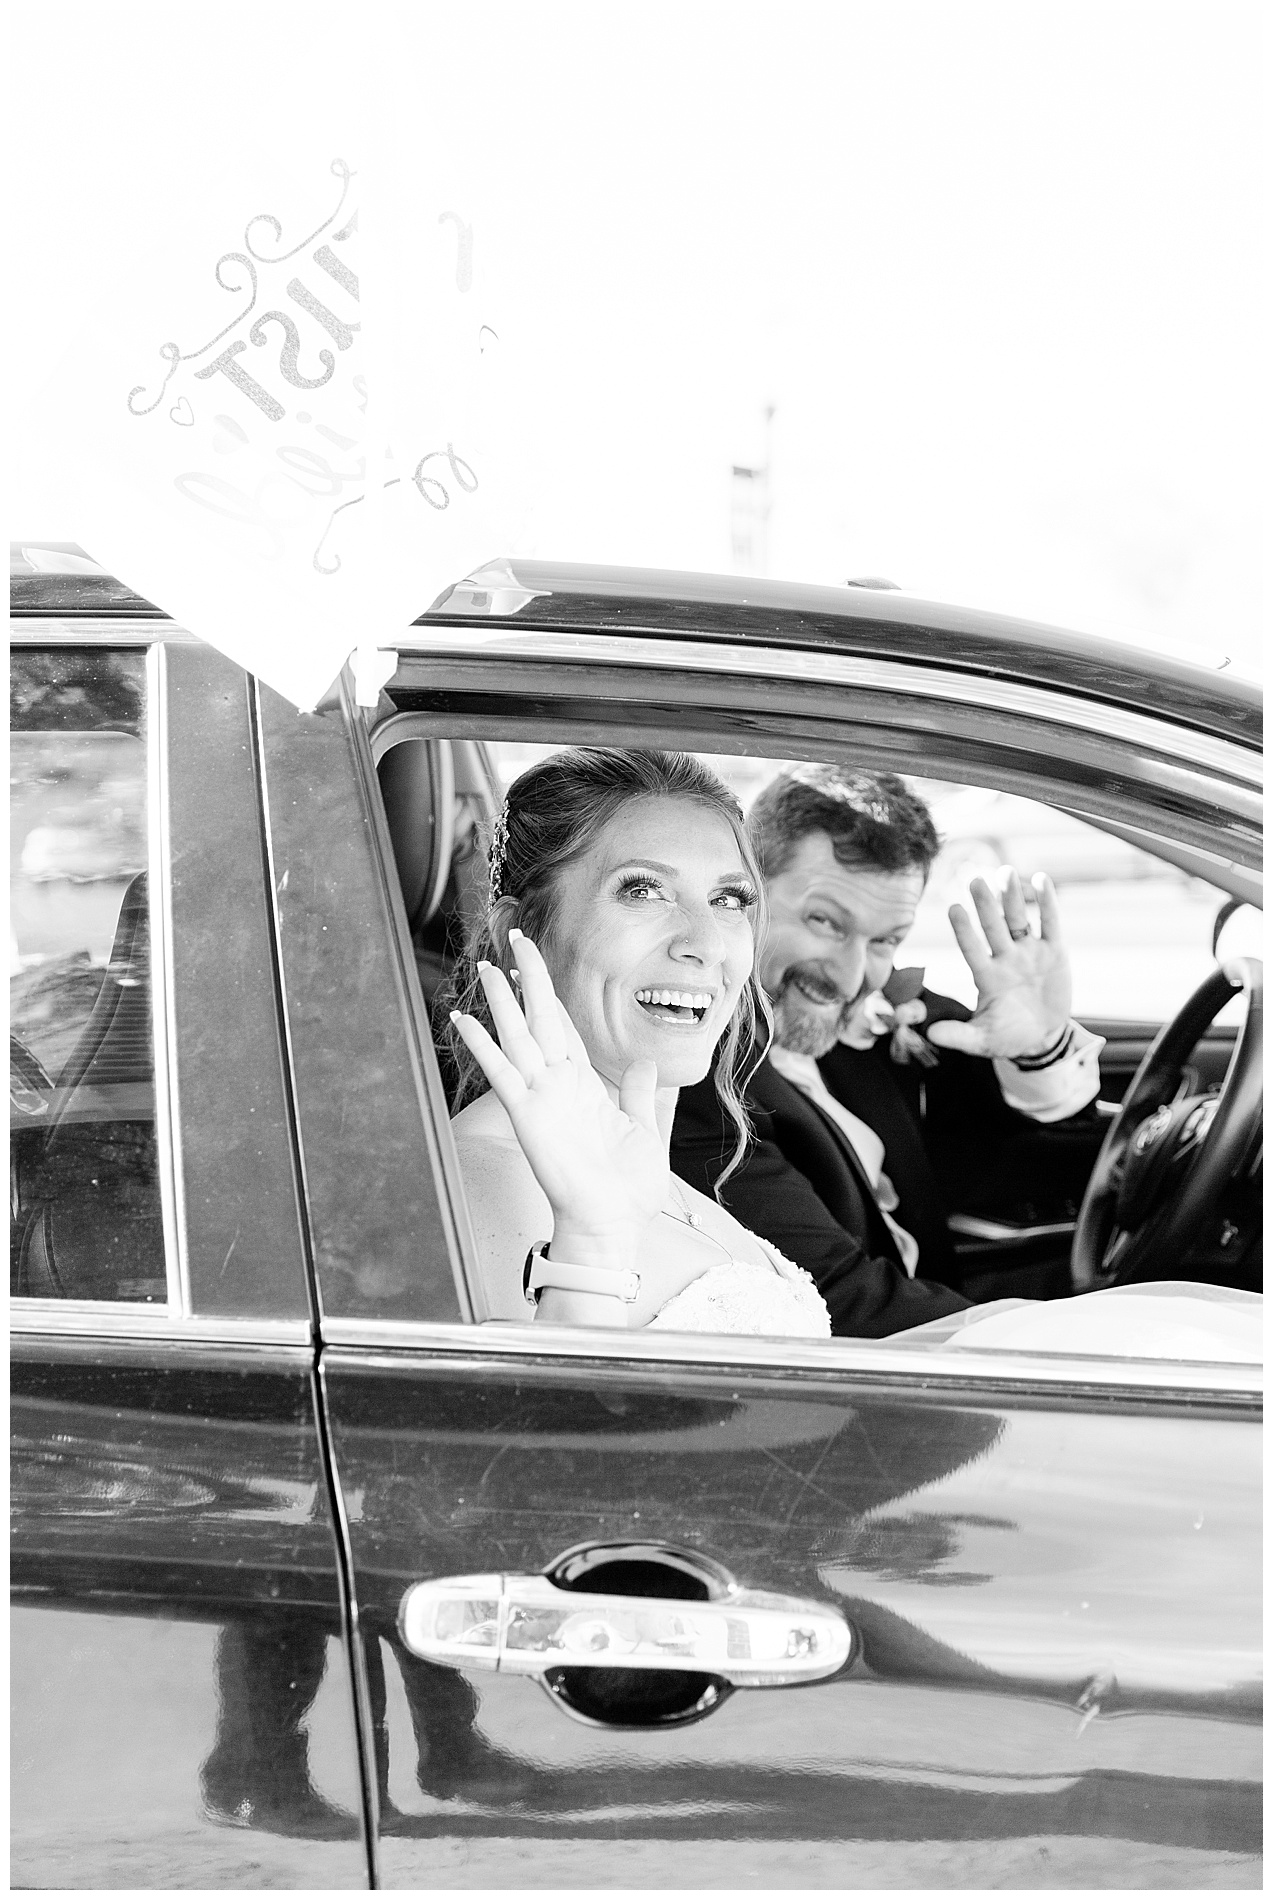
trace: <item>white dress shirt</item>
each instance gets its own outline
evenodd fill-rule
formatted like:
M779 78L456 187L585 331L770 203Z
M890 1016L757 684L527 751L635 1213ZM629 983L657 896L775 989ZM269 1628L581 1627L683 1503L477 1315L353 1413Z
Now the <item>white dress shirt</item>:
M884 1143L877 1133L840 1103L829 1091L812 1056L794 1053L778 1046L771 1046L768 1057L776 1070L811 1099L842 1131L850 1143L870 1183L881 1214L898 1247L899 1255L909 1277L915 1276L920 1248L915 1238L891 1217L900 1202L896 1190L883 1168Z
M1049 1123L1065 1119L1076 1113L1097 1097L1100 1085L1099 1056L1105 1045L1105 1040L1073 1022L1073 1040L1070 1051L1064 1059L1038 1071L1022 1071L1010 1059L994 1058L994 1068L1005 1100L1009 1106L1041 1123Z

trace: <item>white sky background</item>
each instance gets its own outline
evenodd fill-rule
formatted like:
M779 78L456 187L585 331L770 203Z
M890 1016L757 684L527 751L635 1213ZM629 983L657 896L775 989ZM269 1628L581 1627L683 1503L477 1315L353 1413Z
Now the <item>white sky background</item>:
M14 21L11 95L15 273L10 364L22 366L13 533L73 538L55 477L36 466L43 382L92 327L97 303L143 283L138 380L166 335L162 273L143 261L173 224L208 225L207 268L248 214L271 207L273 167L317 177L350 140L360 84L379 119L396 124L404 164L441 169L469 203L518 374L508 427L515 497L507 550L547 558L729 571L730 464L759 456L763 405L775 404L770 572L812 582L882 574L912 590L1162 647L1194 647L1253 671L1258 657L1261 390L1268 309L1260 306L1263 217L1258 8L1247 5L880 0L880 4L655 4L387 6L75 5L43 0Z

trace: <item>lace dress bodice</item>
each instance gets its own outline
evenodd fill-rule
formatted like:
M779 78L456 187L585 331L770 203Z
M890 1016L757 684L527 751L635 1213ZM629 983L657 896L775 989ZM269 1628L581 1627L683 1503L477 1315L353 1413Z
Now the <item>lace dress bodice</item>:
M771 1247L766 1247L771 1264L727 1258L715 1263L665 1303L649 1323L652 1328L678 1331L825 1338L831 1337L830 1314L810 1275Z

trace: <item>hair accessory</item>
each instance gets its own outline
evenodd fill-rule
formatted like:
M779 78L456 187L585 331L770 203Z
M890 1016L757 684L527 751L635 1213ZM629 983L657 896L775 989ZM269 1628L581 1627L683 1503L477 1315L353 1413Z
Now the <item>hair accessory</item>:
M506 797L501 806L494 825L488 850L488 882L490 907L494 907L501 895L508 839L508 802Z

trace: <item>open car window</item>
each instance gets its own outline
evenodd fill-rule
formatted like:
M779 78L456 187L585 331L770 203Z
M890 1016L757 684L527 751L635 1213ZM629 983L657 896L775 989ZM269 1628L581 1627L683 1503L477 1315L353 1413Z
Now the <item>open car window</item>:
M1081 1018L1165 1021L1213 967L1212 932L1228 896L1223 890L1138 846L1039 802L980 787L934 785L928 792L943 846L908 944L908 955L927 966L932 986L972 1003L974 986L951 938L946 912L951 902L967 902L967 883L974 874L993 878L1010 865L1026 880L1033 872L1047 872L1059 891L1074 983L1074 1013ZM1239 1010L1233 1003L1222 1020L1235 1021Z
M903 774L930 807L942 844L899 962L924 968L929 986L972 1006L976 988L948 924L951 903L970 905L967 886L974 875L993 881L1009 867L1019 872L1033 910L1027 879L1036 872L1048 873L1060 894L1074 984L1074 1013L1081 1018L1165 1021L1214 966L1212 936L1229 899L1225 890L1134 843L1050 805L988 787ZM702 754L737 794L745 809L777 772L800 761ZM502 788L551 747L496 741L487 748ZM1235 999L1218 1021L1235 1023L1241 1007Z
M895 957L898 967L923 967L926 986L970 1005L976 992L945 915L951 902L967 902L969 877L1047 871L1058 889L1075 975L1075 1016L1095 1018L1101 1034L1110 1019L1124 1018L1141 1030L1171 1017L1182 1000L1215 965L1211 938L1227 894L1168 860L1042 803L978 787L914 776L910 782L931 807L943 844L912 930ZM1040 1283L1013 1273L1026 1260L1045 1255L1064 1266L1082 1185L1068 1179L1067 1190L1042 1209L1025 1195L1009 1206L974 1209L954 1237L971 1279L963 1291L977 1303L947 1321L936 1320L875 1340L834 1340L829 1345L958 1356L967 1367L1001 1359L1003 1354L1236 1363L1259 1362L1258 1301L1237 1289L1203 1288L1197 1304L1186 1279L1168 1288L1113 1289L1083 1326L1074 1307L1062 1326L1057 1305L1026 1290ZM423 736L408 713L378 735L379 774L421 988L438 1044L444 1085L453 1084L442 1036L450 971L486 901L486 848L499 802L520 771L558 748L498 736L449 740ZM700 753L747 806L776 772L798 760ZM1218 1076L1231 1048L1236 1005L1220 1019ZM1114 1064L1109 1084L1110 1112L1127 1080ZM1146 1046L1132 1039L1133 1068ZM474 1317L489 1318L479 1291ZM1109 1300L1122 1298L1108 1322ZM821 1364L828 1347L812 1349Z

